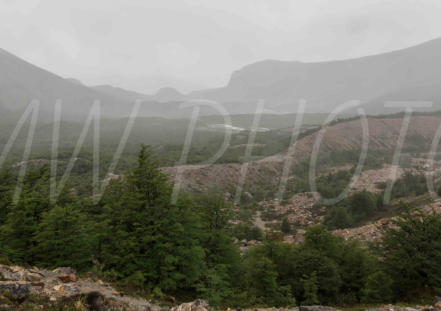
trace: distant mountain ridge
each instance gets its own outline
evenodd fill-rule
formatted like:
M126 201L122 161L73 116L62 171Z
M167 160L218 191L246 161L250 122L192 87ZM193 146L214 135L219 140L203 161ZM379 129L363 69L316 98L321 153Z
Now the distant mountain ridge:
M113 98L76 82L71 79L65 79L48 71L33 65L5 51L0 49L0 107L12 110L17 110L24 109L31 101L35 99L40 101L40 105L41 115L47 116L51 115L55 103L58 99L62 100L63 115L73 118L78 118L83 116L89 109L95 100L100 100L102 103L104 115L112 116L115 115L124 115L125 106L128 102L119 102Z
M100 85L96 86L91 87L99 92L118 99L122 101L128 101L132 102L136 100L144 100L149 99L149 96L147 95L132 91L130 91L117 87L116 87L109 85Z
M307 102L306 112L329 112L339 105L350 100L360 100L368 113L390 113L398 111L383 107L386 101L432 101L434 106L428 110L441 110L441 37L419 45L396 51L353 59L312 63L289 61L268 60L248 65L233 73L226 87L196 91L188 94L183 94L172 88L162 88L155 94L147 95L108 85L90 87L73 78L64 78L33 65L5 51L0 49L0 108L11 110L24 109L32 99L40 99L43 114L50 115L57 99L63 99L63 114L71 119L83 118L95 100L101 100L103 115L107 117L124 117L128 115L135 100L141 99L143 103L141 116L182 117L189 117L189 109L180 109L180 103L185 100L198 99L207 99L221 102L230 114L255 113L257 100L265 99L265 111L278 114L296 112L300 100L304 98ZM211 109L202 109L201 114L214 114L219 113Z
M39 100L40 104L40 118L51 119L56 101L61 99L63 118L74 120L85 118L95 100L100 100L102 117L117 118L123 118L129 115L135 100L142 100L141 116L184 117L190 113L179 109L179 102L175 102L183 95L174 90L169 89L158 92L158 100L155 95L147 95L107 85L91 87L85 85L79 80L72 78L64 78L34 65L0 48L0 109L5 111L22 110L34 99Z
M224 102L236 101L243 102L255 101L259 99L266 99L268 107L279 112L295 112L299 99L306 99L308 112L319 112L330 111L338 105L344 102L357 99L367 104L372 101L385 100L403 100L407 97L411 100L436 100L436 108L440 109L440 99L436 91L441 83L441 38L412 47L377 55L363 57L355 59L310 63L270 60L263 61L249 65L233 73L227 86L222 88L193 92L190 96L207 98Z

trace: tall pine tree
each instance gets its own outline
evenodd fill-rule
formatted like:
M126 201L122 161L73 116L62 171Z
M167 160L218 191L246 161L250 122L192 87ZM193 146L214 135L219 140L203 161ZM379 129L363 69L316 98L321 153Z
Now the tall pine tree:
M50 210L49 195L49 174L46 166L42 168L28 173L23 183L20 200L15 205L11 205L5 222L0 230L0 241L6 251L6 256L12 261L19 263L34 263L36 250L36 242L34 238L37 231L44 212Z
M110 192L104 196L103 201L109 222L109 235L106 239L107 244L103 246L103 254L101 258L104 269L116 271L117 277L146 286L157 293L191 287L200 277L203 271L205 254L199 243L199 226L188 201L180 200L175 204L171 203L171 186L166 175L160 171L148 148L143 146L139 154L137 165L125 180L114 183L110 188Z

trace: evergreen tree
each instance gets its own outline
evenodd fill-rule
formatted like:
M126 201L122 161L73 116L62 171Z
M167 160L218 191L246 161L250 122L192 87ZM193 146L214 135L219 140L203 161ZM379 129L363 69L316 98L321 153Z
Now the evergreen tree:
M368 276L365 287L364 286L362 301L365 303L381 303L390 302L392 297L392 293L391 289L392 283L392 279L387 274L382 271L378 271Z
M329 214L326 215L325 219L325 223L330 230L341 229L348 228L352 226L353 222L351 215L348 212L346 207L344 207L336 206L331 209Z
M363 289L367 279L377 268L379 263L377 258L370 253L368 249L360 244L358 240L342 241L340 256L337 260L337 264L339 265L339 271L342 282L340 293L341 291L339 302L346 304L352 304L359 303L363 295Z
M240 255L238 248L233 242L231 221L233 216L232 206L224 200L223 196L213 190L200 196L197 201L197 214L200 220L201 226L201 242L206 254L206 264L208 271L206 275L202 280L199 286L200 291L207 294L206 298L211 299L210 302L216 304L215 300L221 301L214 296L226 298L231 296L233 287L239 287L242 282Z
M327 257L334 259L338 258L341 253L341 242L339 238L326 231L324 226L318 225L320 226L309 227L306 231L305 236L305 240L303 245L304 249L307 249L316 251Z
M407 210L401 217L393 222L395 226L386 230L379 244L380 255L384 258L383 264L385 273L391 276L393 280L393 286L396 296L402 296L414 291L423 290L427 287L434 289L438 289L441 282L441 216L436 214L427 215L417 211Z
M28 173L23 183L20 200L15 205L11 206L5 222L0 230L0 240L6 252L6 255L11 261L19 263L34 263L36 242L34 237L38 230L39 224L42 218L44 212L48 211L50 207L49 200L49 177L46 166L41 169Z
M105 270L116 272L116 276L140 285L145 285L159 294L163 291L175 290L179 288L192 288L200 277L204 268L204 252L199 243L199 225L194 216L189 202L185 200L180 200L175 204L171 204L171 186L168 182L166 175L161 172L148 149L143 146L139 154L137 165L127 177L126 181L117 182L110 189L113 193L104 195L103 201L109 222L108 237L104 239L107 243L102 246L103 251L100 257ZM117 187L123 188L115 193Z
M365 190L363 190L352 195L349 199L349 204L352 215L355 221L359 221L365 218L365 217L370 216L374 214L376 210L376 200L373 194Z
M336 301L342 283L339 265L339 261L343 251L342 246L344 245L341 239L326 231L323 226L308 227L303 245L299 248L297 256L293 260L294 267L293 268L294 274L292 282L292 286L297 292L297 299L302 300L301 294L303 286L301 279L304 274L311 275L315 272L317 277L318 285L318 296L321 303L328 303Z
M0 226L2 226L6 220L8 214L10 210L12 201L12 195L15 184L16 179L9 170L2 170L0 173Z
M291 287L293 290L298 301L302 301L304 299L303 294L304 285L302 281L303 274L309 276L316 272L318 290L317 292L319 300L321 304L328 304L337 301L337 299L342 283L338 264L332 259L328 257L323 253L318 252L317 250L301 247L294 258L291 279Z
M274 264L268 257L261 257L251 256L247 258L246 263L247 270L246 279L248 283L248 292L250 296L250 300L256 304L279 306L288 306L295 303L295 299L292 298L289 286L279 286L277 279L279 278Z
M318 293L318 288L317 273L314 271L310 276L304 275L301 281L303 285L304 296L304 300L302 302L303 305L315 305L319 304Z
M281 225L281 231L286 234L292 233L291 232L291 225L288 220L287 218L283 218Z
M36 254L36 262L39 266L54 268L60 266L72 266L78 269L84 269L91 263L91 252L90 243L88 239L88 229L86 216L80 213L78 206L70 204L65 206L56 205L49 211L44 213L37 232L35 238L37 244L35 248Z

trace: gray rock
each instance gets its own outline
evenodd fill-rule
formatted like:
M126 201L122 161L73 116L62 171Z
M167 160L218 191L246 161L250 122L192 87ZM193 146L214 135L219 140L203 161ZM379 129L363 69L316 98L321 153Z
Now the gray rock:
M8 280L12 281L16 281L20 280L21 277L20 274L15 272L11 270L9 266L1 265L0 266L0 281L8 281Z
M43 275L40 273L35 271L29 270L24 272L24 277L26 281L33 282L39 282L43 279Z
M300 306L299 310L302 311L335 311L336 309L331 307L318 305L315 305L311 306Z
M231 193L229 192L225 192L224 195L225 200L229 201L233 199L233 197Z
M171 311L207 311L209 307L209 305L207 301L199 299L196 300L188 303L184 303L178 306L171 309Z
M17 300L22 300L26 298L28 296L31 285L29 282L21 281L0 281L0 293L9 292L12 297Z
M99 292L95 291L94 292L90 292L86 297L86 304L89 306L90 310L99 311L104 311L108 308L106 306L107 304L105 296Z
M58 274L76 274L76 273L75 269L74 269L70 267L59 267L55 269L52 271Z

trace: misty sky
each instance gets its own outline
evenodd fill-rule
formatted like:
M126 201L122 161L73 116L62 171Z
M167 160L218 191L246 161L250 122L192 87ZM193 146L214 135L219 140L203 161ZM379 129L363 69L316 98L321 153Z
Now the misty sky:
M28 61L65 77L74 77L89 85L110 84L143 92L153 92L156 88L169 85L186 92L198 88L223 86L227 83L231 72L247 64L264 59L315 61L349 58L378 53L409 46L441 36L441 1L435 0L210 0L0 0L0 47Z

